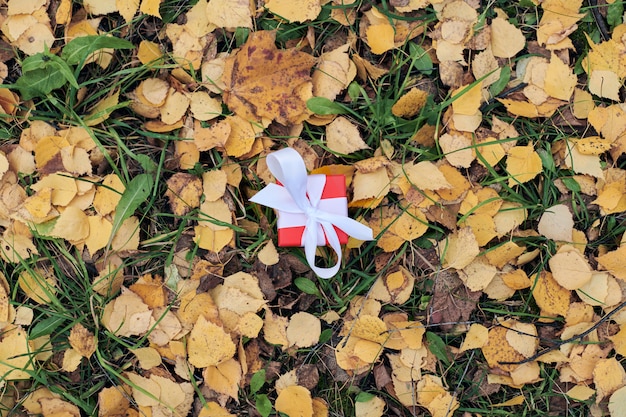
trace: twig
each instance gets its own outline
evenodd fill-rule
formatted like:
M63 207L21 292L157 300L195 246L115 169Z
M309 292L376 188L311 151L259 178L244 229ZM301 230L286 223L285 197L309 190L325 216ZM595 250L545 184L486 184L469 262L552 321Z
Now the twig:
M596 24L604 41L608 41L611 38L609 29L599 9L598 0L589 0L589 4Z
M569 343L579 340L583 338L598 328L600 325L608 320L615 314L626 306L626 301L621 302L615 309L608 313L604 316L595 324L585 331L577 335L573 336L568 339L560 341L554 345L544 349L529 357L525 359L520 361L506 362L499 362L499 364L504 365L519 365L534 361L543 355L555 350L559 348L563 345Z

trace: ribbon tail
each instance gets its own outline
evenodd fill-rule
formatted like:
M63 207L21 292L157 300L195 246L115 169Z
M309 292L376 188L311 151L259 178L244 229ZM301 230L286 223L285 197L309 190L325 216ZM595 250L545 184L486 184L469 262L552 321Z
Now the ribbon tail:
M315 256L317 245L317 231L316 224L310 225L307 224L304 234L304 246L306 258L312 270L320 277L324 279L328 279L334 277L339 271L341 263L341 245L334 227L330 224L326 222L322 222L321 224L330 245L336 254L337 260L334 266L327 268L319 267L315 265Z

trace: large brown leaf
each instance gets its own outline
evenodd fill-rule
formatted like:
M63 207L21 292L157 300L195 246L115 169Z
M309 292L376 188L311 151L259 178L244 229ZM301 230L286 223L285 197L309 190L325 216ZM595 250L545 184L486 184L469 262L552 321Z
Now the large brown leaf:
M226 60L223 78L227 87L223 94L224 101L231 110L241 117L248 120L271 119L285 125L300 123L308 116L305 100L311 93L310 74L315 61L313 56L300 52L295 49L280 50L275 47L275 32L267 31L259 31L251 34L248 40L238 52Z

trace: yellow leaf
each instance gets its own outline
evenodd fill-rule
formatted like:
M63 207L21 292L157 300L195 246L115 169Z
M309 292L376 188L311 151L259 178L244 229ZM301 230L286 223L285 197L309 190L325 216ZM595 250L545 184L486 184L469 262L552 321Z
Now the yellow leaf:
M508 185L511 187L520 183L524 183L530 181L542 172L542 166L541 159L534 149L531 143L526 146L515 146L509 150L507 160L507 170L511 178L509 178Z
M303 22L309 20L314 20L319 14L321 10L320 0L305 0L298 2L294 2L290 0L269 0L265 3L265 7L274 14L291 22Z
M312 76L312 92L315 97L325 97L332 101L346 88L355 77L357 72L356 66L350 58L348 51L351 45L347 43L329 52L325 52L320 56L319 61Z
M313 406L310 391L304 387L297 385L293 385L285 388L280 392L275 402L275 407L276 411L283 413L291 417L313 417Z
M228 130L228 136L224 145L228 156L239 157L251 151L256 137L259 130L253 123L236 115L226 117L225 121L231 127ZM212 133L217 135L220 141L222 137L219 134L224 132L218 131Z
M401 267L398 271L392 273L385 276L380 276L375 282L370 290L370 296L375 299L384 302L389 302L400 305L405 303L409 298L413 290L415 282L415 277L405 267Z
M450 93L454 100L452 103L452 107L454 114L473 115L478 111L482 100L482 82L477 82L472 86L468 85L464 85L450 92Z
M496 326L489 330L488 342L482 348L482 352L490 367L509 372L515 369L518 365L503 364L500 362L516 362L524 360L525 356L520 353L511 346L507 340L507 333L509 330L502 326ZM502 324L507 324L506 322Z
M493 265L489 264L485 258L481 256L474 259L462 269L458 271L459 277L462 280L466 287L473 291L481 291L487 288L495 277L498 271Z
M273 314L270 310L266 310L263 329L264 331L264 339L269 343L286 347L289 343L287 338L286 331L288 324L288 318Z
M98 392L98 401L99 415L103 416L124 415L130 407L130 403L128 399L130 395L122 386L111 386L113 387L104 388Z
M124 185L120 179L116 174L109 174L104 179L101 186L97 188L94 198L93 205L97 212L102 216L104 216L113 212L117 206L125 189Z
M321 334L321 323L319 319L311 314L306 312L298 312L291 316L289 322L286 332L287 338L289 342L289 346L295 346L299 348L310 347L319 342L319 338Z
M475 157L475 153L472 144L472 140L462 135L452 135L447 133L439 137L439 144L445 155L446 160L453 166L458 167L469 168Z
M626 380L626 372L623 366L615 357L610 357L612 358L600 359L595 365L593 371L593 382L594 382L597 394L597 401L600 401L604 398L612 394L619 388L623 387Z
M21 379L30 379L30 372L34 372L33 347L29 344L27 333L20 327L10 325L3 328L2 333L2 340L0 340L0 374L3 380L7 381Z
M372 53L379 55L394 48L395 47L394 40L394 27L387 23L378 24L370 25L366 30L366 40L371 49Z
M172 125L181 120L187 111L190 103L190 99L187 95L172 88L170 88L164 103L160 108L161 119L164 124Z
M159 9L161 2L161 0L142 0L140 8L140 12L161 19Z
M80 417L80 411L78 407L73 404L69 403L58 398L43 398L39 400L42 409L42 413L44 417Z
M449 235L444 239L438 243L438 249L443 259L443 266L449 268L462 269L471 263L480 252L479 246L473 233L469 227L464 227Z
M355 404L355 417L382 417L386 406L386 402L377 396L373 396L366 401L357 401Z
M204 405L197 417L237 417L233 414L229 413L227 409L224 408L214 401L208 401L205 406Z
M549 263L552 274L555 280L563 287L570 290L574 290L580 288L591 280L592 276L592 270L584 256L579 251L568 245L563 245L555 255L550 258Z
M111 249L114 251L137 250L139 246L139 220L136 216L132 216L124 221L111 241Z
M168 189L165 194L169 201L170 207L174 215L178 216L182 216L186 214L191 210L200 206L200 201L203 190L202 185L203 183L201 179L194 175L180 172L177 172L166 181Z
M151 347L141 347L143 348L131 349L132 352L136 357L139 362L140 367L145 370L148 370L154 367L159 366L162 362L161 356L157 350Z
M573 230L574 222L573 217L567 206L563 204L558 204L547 209L542 215L539 221L537 230L540 234L549 239L557 241L572 242L573 236Z
M607 254L602 255L597 258L598 264L604 269L608 271L617 278L621 279L626 281L626 264L623 259L626 259L626 245L621 245L618 249L605 253Z
M394 116L408 119L418 115L426 103L428 95L426 91L416 88L412 88L411 90L401 96L391 109Z
M137 57L142 64L150 66L149 64L153 65L158 64L162 61L163 54L158 44L147 40L142 40L139 45L137 53ZM117 0L126 3L126 0ZM128 3L132 3L132 0Z
M483 347L487 343L488 339L489 330L485 327L477 323L473 323L470 327L461 346L459 351L462 352L469 350Z
M235 353L236 347L232 341L231 336L224 331L223 328L207 320L201 315L195 324L188 337L187 348L189 362L196 367L201 368L218 365L220 363L233 357Z
M145 334L154 322L151 311L138 295L123 287L122 294L107 304L103 312L102 323L107 329L116 335L125 337Z
M288 125L299 123L309 116L305 101L308 97L306 91L311 89L310 78L310 71L315 62L314 57L296 49L278 50L275 45L275 32L265 31L257 31L252 33L238 52L227 59L222 78L228 87L223 94L224 103L234 112L245 120L258 120L264 118Z
M124 19L128 25L130 23L139 8L140 0L116 0L116 6L117 10Z
M567 396L577 401L585 401L595 394L595 390L585 385L577 385L572 388L566 392Z
M506 335L506 339L510 346L527 358L532 356L536 352L539 342L537 330L534 324L508 320L506 324L507 330Z
M279 261L279 255L274 244L272 240L269 240L264 246L258 253L258 258L260 262L267 266L276 265Z
M326 128L326 139L328 148L332 151L337 153L346 155L361 150L370 148L363 140L357 126L350 122L347 118L340 116L331 122Z
M231 30L240 27L252 28L252 18L253 10L251 7L251 2L248 0L238 0L234 1L230 0L210 0L206 8L206 14L209 22L218 27L223 27Z
M119 102L119 90L116 90L115 92L99 102L94 106L88 114L84 116L84 121L86 126L94 126L108 119L111 114L115 109Z
M550 272L542 271L536 281L532 294L538 306L544 311L549 314L566 316L570 305L571 292L563 287L555 280Z
M212 202L217 201L223 197L226 190L227 180L227 175L225 171L220 169L203 172L202 181L203 193L206 200ZM212 213L213 211L208 212Z
M494 56L500 58L512 58L525 47L526 40L521 30L501 17L493 19L491 26L491 45Z
M352 183L353 187L353 197L350 203L351 206L359 205L358 206L376 207L389 192L390 190L390 181L385 168L381 168L369 173L364 173L358 170L354 175Z
M58 282L52 271L49 271L36 267L31 270L26 270L21 273L18 279L18 285L26 295L34 301L40 304L50 303L57 291L57 286Z
M234 236L234 231L230 228L218 230L207 226L196 226L194 229L195 236L194 237L194 242L196 242L200 248L208 250L216 253L220 251L225 247L230 244Z
M90 231L89 224L89 220L86 214L81 210L72 206L67 206L58 218L51 234L53 236L62 238L71 242L77 242L84 241L89 235Z
M615 391L611 396L608 402L608 407L611 417L626 417L626 408L622 405L626 403L626 386L624 386Z
M81 356L86 358L90 358L95 351L97 347L97 342L96 338L93 333L88 330L81 323L76 323L72 328L68 340L73 349L75 349Z
M211 389L221 394L224 394L234 399L238 399L238 393L242 377L242 369L240 363L236 360L232 358L222 362L215 366L208 366L203 372L204 384Z
M73 372L77 370L80 365L82 361L83 356L79 352L72 348L65 350L63 356L62 367L63 371L68 372Z
M573 93L577 83L577 78L570 67L561 60L557 55L553 53L546 72L544 88L545 92L549 95L560 100L569 101Z

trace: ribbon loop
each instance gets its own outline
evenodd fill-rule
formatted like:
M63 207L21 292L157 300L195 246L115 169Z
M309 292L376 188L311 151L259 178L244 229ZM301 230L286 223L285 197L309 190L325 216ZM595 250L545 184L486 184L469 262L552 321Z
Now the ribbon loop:
M373 234L370 228L347 216L347 200L345 200L345 215L334 213L321 208L322 193L326 183L326 175L307 175L306 167L299 153L291 148L284 148L267 156L267 164L274 177L283 185L269 184L256 194L250 201L270 207L279 211L279 221L281 213L302 214L306 219L301 241L308 262L315 273L322 278L331 278L339 271L341 260L341 245L335 227L341 230L347 234L360 240L373 240ZM337 262L332 267L324 268L315 266L315 252L319 242L318 234L324 237L327 242L337 255Z

